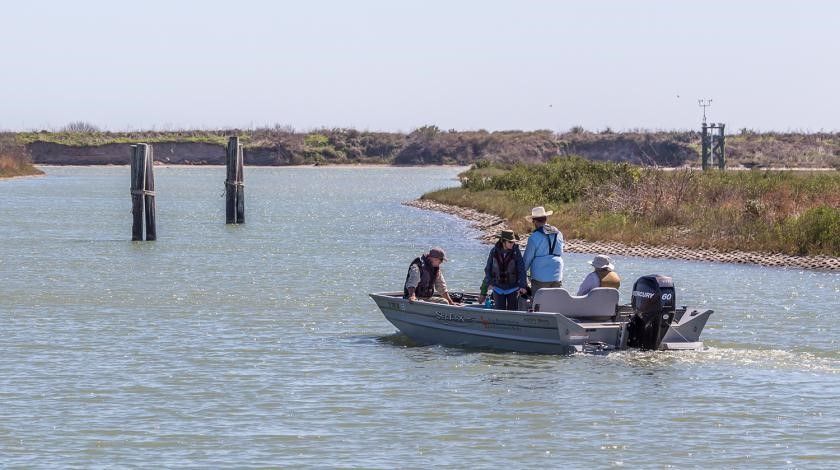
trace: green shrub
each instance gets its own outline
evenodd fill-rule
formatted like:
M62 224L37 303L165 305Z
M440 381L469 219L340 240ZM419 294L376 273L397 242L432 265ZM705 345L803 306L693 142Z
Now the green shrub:
M474 192L490 189L513 192L515 197L523 202L547 205L555 205L572 202L581 198L591 188L612 181L631 182L638 178L639 172L637 168L624 163L592 162L579 157L557 157L545 164L517 164L508 171L498 172L487 178L489 166L467 171L461 180L463 187Z
M326 135L315 133L312 134L308 134L304 139L304 145L308 147L317 148L328 146L329 139Z
M840 211L837 207L819 206L808 210L798 217L790 220L787 226L787 235L800 255L815 254L827 254L836 255L840 254Z

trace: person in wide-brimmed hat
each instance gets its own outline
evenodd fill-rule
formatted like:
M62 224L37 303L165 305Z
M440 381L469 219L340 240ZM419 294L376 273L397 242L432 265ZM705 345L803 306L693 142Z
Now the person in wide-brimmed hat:
M491 293L496 309L505 310L517 310L519 295L525 293L527 288L526 272L521 251L517 243L520 237L510 230L502 230L499 235L499 239L490 251L485 268L485 275L482 285L482 291L478 301L483 304L488 289Z
M547 219L554 211L547 211L543 206L533 207L530 216L525 217L534 224L534 230L529 236L524 256L525 268L530 271L532 290L534 294L541 288L554 287L561 287L563 275L563 260L562 256L564 243L563 235L557 228L547 224Z
M447 290L447 286L440 267L443 262L447 260L444 250L439 247L434 247L427 253L413 260L409 267L404 287L404 297L411 301L421 300L430 302L454 304ZM434 296L436 291L440 297Z
M543 219L553 214L553 211L546 211L543 206L539 206L532 209L531 215L525 217L527 220L532 221L535 219Z
M596 255L593 260L588 262L595 269L583 281L577 293L578 296L587 295L593 289L599 287L608 287L618 289L620 286L620 277L615 271L615 267L611 259L605 255Z

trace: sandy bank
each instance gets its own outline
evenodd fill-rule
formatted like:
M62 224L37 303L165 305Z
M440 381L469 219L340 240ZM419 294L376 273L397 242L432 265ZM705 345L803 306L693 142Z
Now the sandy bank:
M43 173L39 173L37 174L20 175L10 176L6 176L0 175L0 180L12 180L29 178L33 178L42 177L46 175Z
M627 245L617 242L595 242L583 240L566 240L564 249L569 252L616 255L718 262L780 267L788 267L834 271L840 271L840 258L827 256L795 256L780 254L736 251L724 252L712 249L694 249L676 246ZM403 203L408 206L451 214L472 222L474 226L484 232L480 239L485 243L495 242L498 231L508 228L504 219L467 208L442 204L426 200L416 200ZM525 234L522 243L528 238Z

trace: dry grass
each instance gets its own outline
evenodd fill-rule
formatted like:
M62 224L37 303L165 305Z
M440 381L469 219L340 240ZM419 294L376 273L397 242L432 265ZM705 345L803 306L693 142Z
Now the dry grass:
M598 164L575 159L564 159L544 165L518 166L501 175L477 178L478 172L488 173L487 167L462 174L462 187L435 192L423 196L440 202L473 208L503 217L518 231L530 230L529 224L523 218L533 205L543 205L556 211L549 221L563 230L567 237L599 241L618 241L626 243L674 244L694 248L772 252L791 254L840 256L840 172L792 172L788 171L702 172L695 170L664 171L611 164ZM550 186L565 186L564 190L552 191ZM597 165L614 165L611 171Z
M0 177L8 177L41 174L43 173L31 164L31 160L25 146L19 142L14 134L8 133L0 133Z

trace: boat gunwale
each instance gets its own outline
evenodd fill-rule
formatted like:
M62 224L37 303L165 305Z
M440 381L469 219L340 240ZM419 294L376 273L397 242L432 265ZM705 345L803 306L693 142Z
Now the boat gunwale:
M615 325L619 326L627 323L627 320L623 321L619 321L616 315L612 317L617 319L613 321L584 321L580 318L572 316L568 316L557 312L539 311L503 310L493 309L489 309L473 304L476 307L469 307L466 305L452 305L441 303L418 301L425 305L433 305L438 307L460 311L466 309L478 311L491 312L503 315L517 315L522 316L526 315L530 316L554 318L561 317L579 325L584 328L609 327ZM378 292L368 294L375 301L376 297L387 298L391 298L401 301L411 302L404 298L402 292ZM508 326L523 326L518 324ZM543 328L556 328L554 327L540 327Z

